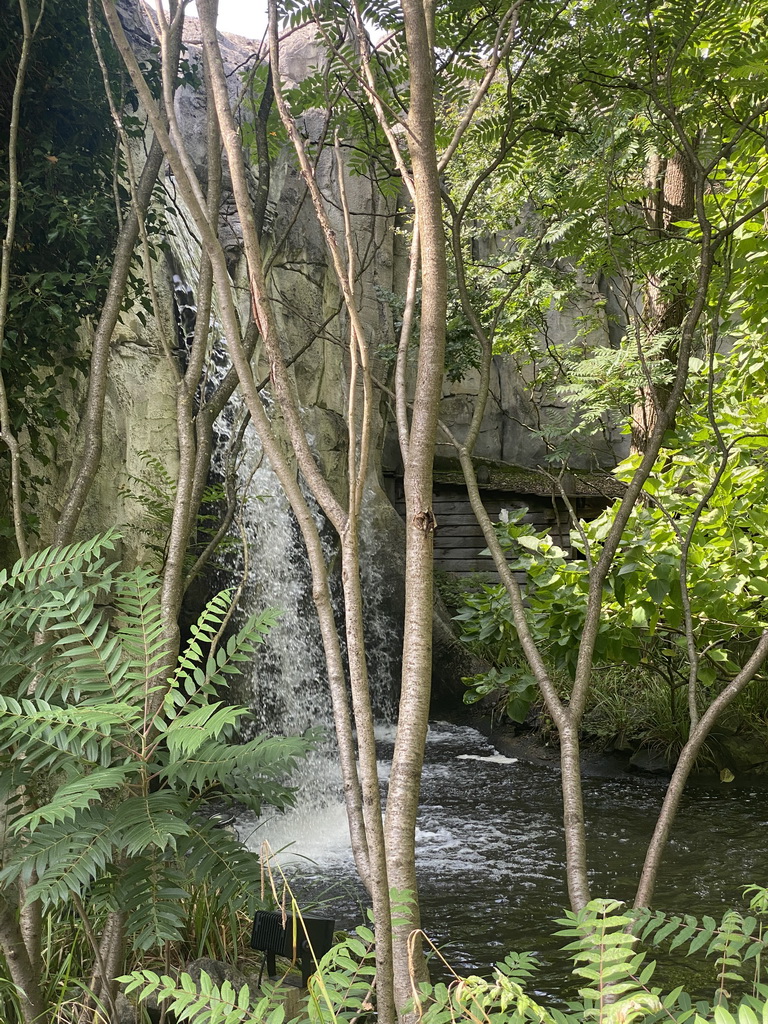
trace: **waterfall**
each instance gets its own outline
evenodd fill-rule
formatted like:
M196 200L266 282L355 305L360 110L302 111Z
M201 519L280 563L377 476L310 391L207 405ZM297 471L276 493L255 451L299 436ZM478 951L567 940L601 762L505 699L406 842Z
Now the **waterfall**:
M346 829L324 654L313 601L311 575L300 530L276 477L264 457L260 441L251 423L241 432L244 411L236 396L215 424L214 480L224 480L236 459L236 476L242 502L225 556L227 564L218 582L230 588L244 582L240 603L243 616L269 608L276 611L278 621L258 648L234 699L252 709L252 733L297 734L316 726L324 729L328 740L306 759L293 782L297 789L297 808L283 815L268 814L258 822L244 812L237 821L238 834L254 849L267 839L275 851L294 840L304 855L313 856L313 847L327 830L337 846L339 832ZM365 552L363 578L371 689L376 716L387 721L392 715L394 680L400 666L393 648L395 632L385 609L393 582L386 572L393 552L382 551L374 517L366 506L361 522L361 548ZM171 271L181 363L194 330L195 292L201 249L189 226L189 219L171 203L165 212L172 262ZM292 300L284 307L299 310L294 318L281 311L286 347L297 351L324 318L327 284L323 271L306 280L290 269L273 271L275 292ZM328 394L311 398L318 406L307 410L307 422L318 424L321 453L336 444L322 430L334 430L344 404L344 372L340 358L335 371L325 360L321 342L304 357L305 371L332 382ZM227 372L226 345L213 308L207 390ZM327 565L337 562L338 540L309 496L324 546ZM339 581L331 572L337 622L344 623ZM301 245L316 244L302 227ZM261 394L269 410L271 399L267 391ZM304 291L293 293L298 279ZM367 506L376 501L368 493ZM247 291L240 296L247 303Z
M238 834L253 849L259 849L266 840L280 863L348 858L347 829L333 727L333 716L322 644L311 593L312 581L301 534L276 477L262 458L261 446L252 427L247 428L240 477L251 482L243 513L243 523L248 542L248 575L242 602L247 612L269 607L278 610L278 621L258 649L243 682L242 700L253 710L255 731L290 734L321 726L327 738L300 766L292 783L297 787L297 806L285 812L267 811L260 820L245 811L237 820ZM378 717L391 715L394 661L391 654L391 631L378 600L385 582L385 570L367 563L364 572L372 697ZM315 515L325 549L326 561L331 563L338 543L316 507ZM337 620L341 621L341 596L336 592Z
M245 678L245 697L252 709L257 730L270 732L299 733L312 726L331 723L332 717L321 638L312 600L312 581L301 534L277 478L265 460L255 431L250 424L245 433L240 474L241 480L249 482L242 515L243 526L248 545L248 575L242 599L243 608L249 613L270 607L278 612L277 622L257 651L254 662ZM319 527L323 533L323 518L316 512Z

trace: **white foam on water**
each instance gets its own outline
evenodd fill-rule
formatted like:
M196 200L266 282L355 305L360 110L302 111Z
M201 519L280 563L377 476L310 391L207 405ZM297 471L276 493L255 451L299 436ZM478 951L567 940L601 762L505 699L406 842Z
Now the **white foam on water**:
M397 734L397 728L396 724L380 722L374 724L374 733L376 741L383 743L394 744Z
M258 852L264 850L267 857L271 851L272 862L283 867L295 866L342 865L352 861L351 848L345 808L343 802L334 802L312 808L305 805L282 813L278 812L257 821L244 815L239 818L237 824L238 835L248 848Z
M300 767L294 780L299 789L297 806L284 810L268 812L258 819L253 814L243 813L237 818L236 829L239 837L250 850L260 851L266 842L274 857L274 861L281 866L311 866L334 867L353 862L345 807L341 795L342 786L339 765L325 750L320 750L311 755ZM381 760L376 763L379 780L385 783L389 778L391 763ZM308 787L313 795L308 796Z
M456 755L456 760L473 760L498 764L514 764L518 763L518 758L509 757L498 752L490 755L482 755L465 753Z
M456 744L466 746L480 745L488 749L489 745L486 738L475 728L468 726L460 726L444 721L437 721L430 724L426 742L433 744Z

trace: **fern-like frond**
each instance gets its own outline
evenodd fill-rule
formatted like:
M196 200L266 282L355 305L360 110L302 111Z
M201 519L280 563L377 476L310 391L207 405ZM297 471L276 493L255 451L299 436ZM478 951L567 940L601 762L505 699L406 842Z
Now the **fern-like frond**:
M247 713L246 709L224 705L221 701L187 708L170 722L164 733L164 738L172 761L179 762L194 754L211 739L231 736L240 719Z
M76 819L79 812L84 810L94 802L99 801L104 793L123 787L132 770L130 765L118 765L112 767L97 769L88 774L73 779L58 787L52 800L19 818L14 824L12 830L16 834L25 831L33 832L44 822L50 824Z
M24 588L28 591L40 590L53 579L65 579L74 575L92 570L95 564L101 570L104 566L101 561L107 552L114 551L120 539L120 533L114 529L103 534L78 543L62 547L51 546L33 554L26 559L19 559L10 570L0 570L0 588Z
M156 575L140 567L120 578L114 588L114 601L118 612L115 625L128 659L128 672L131 686L136 687L143 685L154 676L160 665L166 646L163 635L159 583Z
M175 865L159 855L137 857L120 873L112 893L112 898L118 906L127 908L126 933L134 949L145 950L160 947L165 941L178 941L183 935L186 918L186 912L183 902L189 895L184 886L183 874Z
M171 790L161 791L133 797L122 802L114 811L114 828L117 843L127 856L133 857L153 848L162 852L176 849L178 841L189 834L191 827L185 819L190 810Z
M41 686L35 686L35 693L43 697L57 693L61 699L79 702L92 696L103 701L105 694L111 693L115 701L125 699L126 691L120 684L125 675L124 655L118 637L108 636L109 624L101 612L84 622L62 620L48 626L48 631L56 634L53 644L56 660L50 667L50 671L41 672Z
M192 884L196 885L207 884L214 908L219 909L229 903L238 908L243 907L249 914L253 914L260 904L259 894L261 890L262 866L259 855L249 850L234 836L199 813L191 816L189 834L178 842L177 850L179 859Z
M20 877L29 884L27 894L29 901L39 899L46 905L66 902L73 892L79 895L103 872L112 859L114 835L110 812L98 806L91 806L79 813L73 821L60 821L53 824L43 823L32 833L0 872L0 884L12 882Z
M152 996L180 1020L205 1020L206 1024L244 1024L251 1021L267 1021L271 1024L283 1024L285 1013L279 1003L267 996L262 997L252 1006L250 993L247 984L238 993L227 980L218 988L206 973L202 972L199 984L186 974L182 973L177 980L165 975L160 976L148 970L134 972L120 979L125 985L125 993L137 995L140 1003Z
M229 608L231 596L229 591L223 591L210 601L191 631L191 637L179 658L175 675L165 701L165 712L169 718L191 698L201 699L217 695L217 687L227 686L227 676L241 671L243 665L248 663L256 644L261 643L278 618L278 613L273 609L267 609L249 618L243 627L211 656L209 649Z
M192 750L188 750L181 756L172 756L160 775L174 786L182 785L189 790L204 792L213 785L259 814L264 804L281 808L293 802L293 790L285 784L299 761L314 745L315 735L301 737L257 737L243 744L226 744L215 738L209 738Z
M705 956L715 958L715 964L719 968L721 983L732 980L743 981L742 966L748 961L754 961L764 956L768 950L768 937L764 938L758 926L758 918L750 915L745 916L735 911L727 911L719 924L710 916L704 915L700 919L692 915L668 915L661 911L639 909L633 912L633 930L643 943L657 945L669 940L669 950L686 949L687 955L703 951Z
M573 939L563 948L569 952L574 963L574 974L586 983L579 990L581 997L598 1008L601 1020L605 1006L618 1007L625 1001L645 996L644 986L639 981L646 953L636 951L636 939L630 930L633 920L631 915L619 912L623 905L617 900L596 899L591 901L578 913L566 912L566 919L558 922L567 925L555 935Z
M109 705L78 707L53 705L41 699L24 699L20 701L13 698L0 696L0 739L3 745L21 745L19 756L36 769L59 767L63 758L72 758L95 765L110 765L113 758L113 743L120 741L127 722L135 721L137 712L131 705Z
M196 622L190 629L190 638L179 656L170 691L166 699L166 713L173 714L175 707L182 706L188 698L198 691L212 695L216 693L209 684L202 667L206 658L207 651L218 632L230 607L231 591L225 590L214 596L207 604Z

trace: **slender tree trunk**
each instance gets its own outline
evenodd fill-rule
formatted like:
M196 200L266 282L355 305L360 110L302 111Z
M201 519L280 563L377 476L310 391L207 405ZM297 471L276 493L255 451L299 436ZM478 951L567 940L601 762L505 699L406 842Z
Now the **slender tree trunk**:
M710 705L691 732L688 740L682 749L668 787L647 851L635 899L635 907L649 906L652 900L661 860L688 778L703 744L717 720L737 695L741 693L759 670L768 656L768 630L761 637L753 653L741 670Z
M417 891L415 872L415 829L429 712L432 662L433 548L436 523L433 511L433 466L438 412L444 372L447 295L447 271L435 134L433 26L434 5L416 0L402 0L410 74L410 96L408 144L413 174L413 194L419 232L422 294L419 351L407 453L404 460L406 530L405 604L402 682L397 734L390 776L386 817L386 842L390 884L399 890ZM425 970L418 943L412 963L408 946L408 933L420 926L418 903L413 902L406 921L395 929L395 993L399 1014L411 994L411 963L422 976Z
M40 27L45 11L44 2L39 5L36 21L32 22L27 0L17 0L22 29L22 43L14 79L8 137L8 209L0 259L0 439L7 449L10 457L10 483L11 515L19 557L26 558L29 553L24 521L24 499L22 481L21 447L12 423L2 359L5 344L12 270L21 187L18 163L18 139L21 126L21 107L27 71L35 37ZM20 882L17 889L18 912L0 892L0 944L12 979L18 988L21 1008L26 1020L43 1019L44 1002L40 984L42 969L42 908L39 901L27 902L25 888Z
M8 139L8 210L0 260L0 361L6 338L6 328L9 304L11 271L21 186L18 167L18 138L21 125L21 105L27 70L34 40L44 14L44 4L41 4L36 22L31 21L27 0L18 0L19 12L22 25L22 44L14 80ZM12 426L4 374L0 370L0 439L8 449L10 457L11 508L15 537L20 556L25 559L28 553L23 514L22 472L20 444Z
M132 210L125 218L117 242L106 299L94 333L91 352L85 411L79 430L82 440L82 447L74 479L60 512L54 542L60 545L70 543L100 464L103 441L103 415L107 386L111 339L121 310L135 246L139 233L137 213ZM140 205L139 216L145 216L163 159L162 149L157 140L153 140L137 189Z
M163 572L160 599L166 650L160 676L163 681L172 673L178 654L180 638L179 616L185 589L185 563L209 469L209 460L198 458L198 442L201 438L196 423L196 395L202 383L207 349L212 308L213 274L210 258L203 251L196 291L197 317L186 372L177 382L176 415L179 452L179 468ZM207 216L212 224L217 225L220 211L222 170L221 161L221 139L215 112L209 105L206 118L207 136ZM204 80L209 86L210 76L207 57L204 53ZM204 448L211 450L210 438L202 438ZM155 698L158 707L164 696L160 689ZM212 421L207 423L209 434L212 430Z
M313 598L318 616L328 671L339 747L345 797L356 863L363 879L368 877L367 848L343 662L330 594L325 557L315 521L297 480L295 469L285 454L283 442L276 437L259 396L249 361L250 354L244 347L226 259L215 229L208 219L200 185L194 174L188 154L173 143L110 0L102 0L105 17L117 47L174 174L178 189L195 223L211 263L220 306L222 324L243 397L267 457L280 482L304 537L313 579ZM268 297L261 273L259 247L247 188L242 171L242 159L237 132L230 114L222 134L233 174L250 271L255 321L266 344L276 337ZM217 48L211 8L201 4L201 19L206 47L214 49L214 85L218 92L217 116L221 119L228 113L228 96ZM332 517L343 524L343 513L321 477L305 438L297 437L297 454L304 476L312 486L319 480L322 499L335 506ZM270 356L273 379L279 380L287 403L293 401L278 346L272 342Z

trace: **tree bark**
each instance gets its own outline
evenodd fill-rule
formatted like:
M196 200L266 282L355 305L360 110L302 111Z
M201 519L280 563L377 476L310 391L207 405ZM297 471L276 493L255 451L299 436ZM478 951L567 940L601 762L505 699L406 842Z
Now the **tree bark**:
M695 212L695 187L694 168L685 153L677 152L665 161L655 154L649 162L647 176L652 188L646 207L646 225L658 239L673 238L680 231L673 226L679 221L692 219ZM662 352L647 362L641 348L640 354L646 374L651 378L653 363L665 362L670 366L675 365L677 340L674 336L682 326L691 303L685 282L666 283L657 275L652 275L645 286L643 317L646 339L652 339L661 335L669 335ZM660 410L669 400L670 387L660 384L655 384L649 379L641 391L632 416L632 447L634 451L644 451L652 434ZM643 338L637 342L642 347Z
M408 146L413 174L413 198L419 230L422 294L419 351L407 453L404 457L404 483L406 514L405 604L402 681L397 734L391 769L386 816L387 863L390 883L396 890L417 892L415 869L415 829L430 703L432 651L434 513L432 508L433 468L438 411L444 374L447 297L447 271L435 134L434 72L434 5L418 0L402 0L410 78L410 103L408 117ZM404 923L395 928L395 994L399 1015L411 994L411 967L423 978L426 970L418 942L410 959L407 935L420 926L418 903L413 901Z
M80 427L83 444L75 477L60 512L55 535L55 544L63 545L71 541L89 492L99 468L103 441L103 417L110 353L110 343L121 309L134 249L139 233L138 216L145 216L163 159L162 148L155 138L152 143L137 189L140 205L138 213L132 210L126 217L118 238L106 299L93 336L85 411Z
M207 348L212 307L213 273L210 259L203 251L197 286L197 314L189 359L186 371L176 384L176 417L179 452L179 468L162 578L160 601L166 650L158 680L162 684L172 673L178 655L180 638L179 615L185 589L185 563L210 465L209 458L198 458L198 444L202 441L203 451L211 451L212 420L197 416L195 405L197 392L202 382ZM209 107L207 111L207 215L213 225L218 225L221 197L221 141L215 111ZM207 57L204 53L204 79L207 85L210 79ZM155 698L156 707L162 702L163 692L159 690ZM208 436L201 436L203 423L207 426Z
M281 442L275 434L261 402L241 335L239 315L235 303L225 255L207 215L200 185L193 173L190 159L183 149L176 150L110 0L103 0L104 13L115 43L175 176L178 188L198 229L204 247L211 261L224 332L245 402L263 446L264 452L277 476L295 515L305 541L313 578L313 598L318 616L331 689L345 796L356 863L363 879L368 878L367 845L363 823L362 804L348 704L345 673L330 593L324 554L316 524ZM255 318L262 337L275 334L267 292L260 275L258 259L251 269L252 298ZM255 224L242 174L237 181L241 221L246 230L251 256L259 251L258 241L251 230ZM231 123L226 131L222 132L232 171L241 168L242 158L236 131ZM305 477L318 475L305 439L300 454ZM202 24L204 28L212 10L201 5ZM279 348L271 368L278 370ZM220 113L228 109L228 97L224 98ZM215 30L208 31L209 47L212 36L215 45Z
M0 941L11 978L16 988L25 1024L45 1024L51 1020L50 1015L47 1011L40 985L39 965L32 965L17 923L15 910L0 894Z
M32 45L44 11L41 6L36 24L32 24L26 0L18 0L22 29L22 44L14 80L8 141L8 210L0 260L0 360L2 356L6 335L6 326L9 304L11 269L19 204L20 184L18 169L18 137L21 119L21 104ZM19 440L12 428L4 374L0 371L0 439L8 449L10 457L11 506L15 537L20 557L26 558L28 553L24 524L21 474L22 468Z

